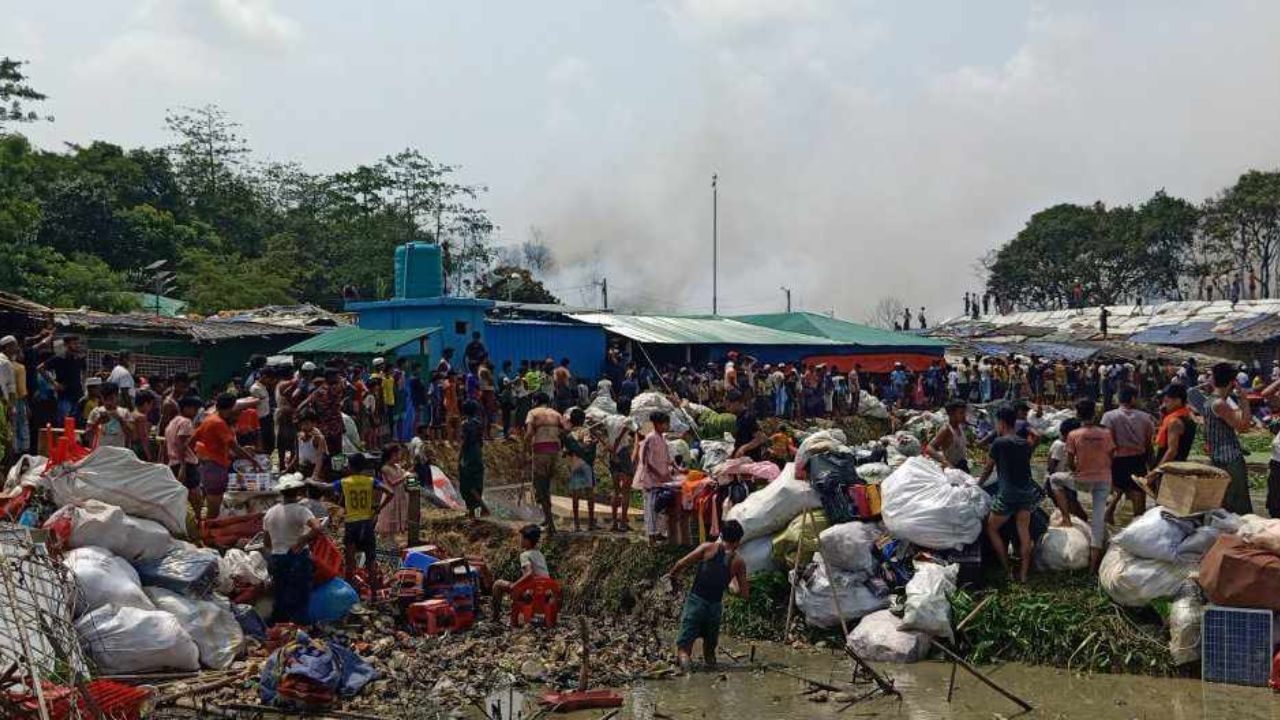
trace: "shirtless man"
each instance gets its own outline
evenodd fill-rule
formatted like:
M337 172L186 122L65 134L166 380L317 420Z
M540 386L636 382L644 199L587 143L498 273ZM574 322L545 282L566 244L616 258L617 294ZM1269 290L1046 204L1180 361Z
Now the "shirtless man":
M551 508L551 483L556 474L558 459L562 449L561 436L567 425L565 418L550 406L551 400L545 392L538 392L533 397L534 408L529 412L526 422L526 433L527 451L531 453L532 481L535 497L544 514L543 526L549 535L555 532L554 521Z

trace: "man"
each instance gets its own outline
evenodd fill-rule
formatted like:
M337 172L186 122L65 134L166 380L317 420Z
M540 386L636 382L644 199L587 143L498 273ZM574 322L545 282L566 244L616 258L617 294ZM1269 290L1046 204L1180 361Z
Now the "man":
M1108 320L1110 313L1105 306L1100 308L1099 317L1099 328L1103 339L1106 339L1108 335Z
M331 451L340 451L345 428L342 416L342 406L345 394L341 373L336 368L328 367L324 373L324 383L299 404L298 411L309 408L316 414L318 427Z
M4 405L7 415L5 419L11 437L18 437L14 431L18 423L17 406L18 388L17 371L12 360L19 347L17 339L13 336L6 336L0 340L0 402ZM5 447L9 445L7 437L0 437L0 441ZM18 450L25 450L25 447L19 447Z
M119 389L122 399L128 407L132 407L132 401L136 391L136 384L133 372L134 368L131 351L124 350L119 353L115 363L107 378L107 382L114 383Z
M31 437L29 395L29 376L21 345L13 335L0 339L0 392L6 395L9 399L11 411L9 419L14 441L12 448L17 453L27 453L31 447ZM4 378L6 364L12 375L13 394L8 394Z
M1032 478L1030 463L1032 445L1016 434L1017 413L1013 407L1003 404L996 412L996 436L989 451L989 459L979 481L983 486L997 468L997 487L986 527L988 538L1005 571L1009 572L1009 559L1000 530L1010 518L1014 519L1017 530L1020 560L1019 577L1022 582L1026 581L1034 553L1030 532L1030 514L1039 498L1039 492Z
M100 388L101 404L87 414L86 425L94 439L94 446L107 446L128 448L133 440L132 425L129 411L118 404L120 393L119 389L113 382L104 382Z
M47 369L53 373L57 404L56 424L60 425L65 417L72 416L78 421L84 418L76 416L78 404L84 394L84 379L87 363L77 335L67 335L62 340L52 340L53 356L44 362L41 369Z
M258 371L257 377L250 387L249 395L257 400L256 409L260 424L259 432L260 434L259 443L263 453L270 457L276 450L276 438L274 417L277 404L275 389L278 384L278 378L275 367L265 366ZM283 466L284 459L282 456L280 461Z
M744 533L742 525L735 519L724 523L718 540L701 544L675 564L667 576L673 583L687 567L697 564L697 572L683 607L677 646L679 662L684 671L689 670L692 647L697 638L702 640L704 661L709 668L716 667L716 651L722 616L722 600L726 589L746 602L750 596L750 584L745 562L737 553Z
M191 386L189 376L183 372L173 374L169 391L165 394L161 403L159 422L157 426L163 432L168 428L173 419L179 415L181 400L190 394ZM169 462L167 447L162 444L162 459Z
M442 356L436 368L436 372L440 373L447 376L453 369L452 362L454 351L452 347L445 347L442 352ZM404 358L400 358L397 362L399 364Z
M544 515L543 525L549 536L555 532L554 520L551 509L551 484L556 474L557 462L562 446L562 433L566 427L565 418L550 406L550 399L543 391L534 395L534 407L530 412L526 421L527 452L531 454L532 481L535 498Z
M306 485L299 475L288 475L282 478L277 488L281 496L280 502L269 509L263 517L264 543L270 554L269 570L275 594L271 623L290 623L305 624L307 620L307 608L314 571L309 549L310 541L322 531L320 523L310 511L299 502Z
M237 398L229 393L221 393L215 401L215 412L209 413L192 434L189 443L195 450L202 489L205 497L206 520L218 517L221 509L222 497L227 488L233 455L250 461L256 471L262 471L254 456L238 444L232 426L235 420Z
M1196 423L1187 404L1188 394L1185 386L1174 381L1164 389L1161 401L1163 416L1155 439L1156 449L1156 467L1170 461L1186 461L1194 444L1196 432Z
M738 391L734 390L728 393L727 397L730 409L736 416L736 423L734 435L735 447L733 457L748 457L758 462L762 457L761 447L767 442L767 436L761 428L753 409Z
M559 365L555 367L552 373L554 408L563 414L576 404L574 386L570 365L570 359L562 358Z
M1101 426L1112 433L1115 449L1112 467L1112 487L1114 494L1107 504L1106 522L1113 525L1115 510L1122 497L1127 496L1132 504L1133 516L1137 517L1145 512L1146 498L1145 492L1134 481L1133 476L1146 476L1156 430L1154 421L1150 415L1133 407L1138 395L1135 387L1126 384L1118 393L1119 407L1102 414Z
M1106 530L1107 498L1111 491L1111 481L1114 475L1116 443L1112 432L1096 424L1096 403L1088 398L1076 402L1076 414L1081 426L1069 433L1066 442L1068 474L1054 476L1051 481L1054 491L1054 499L1061 515L1060 522L1063 526L1070 526L1068 491L1088 490L1092 497L1090 521L1091 535L1091 567L1095 573L1100 565Z
M927 329L927 325L925 312L926 308L922 306L917 317L918 321L918 327L922 330Z
M967 410L967 405L963 400L955 399L948 402L945 408L948 422L936 434L925 448L924 453L946 467L954 467L967 473L970 469L967 450L967 441L965 429Z
M1244 455L1236 432L1249 429L1252 425L1252 413L1246 393L1235 394L1236 387L1235 368L1231 363L1223 362L1212 366L1212 378L1213 392L1207 404L1205 416L1205 434L1210 450L1211 463L1229 473L1231 480L1223 500L1223 508L1240 515L1251 514L1252 504L1249 496L1247 472Z
M464 357L468 370L474 373L477 371L481 364L488 360L489 354L486 347L481 339L481 333L478 331L472 331L471 340L464 349Z
M911 313L910 308L903 308L903 319L901 329L904 331L909 331L911 328Z

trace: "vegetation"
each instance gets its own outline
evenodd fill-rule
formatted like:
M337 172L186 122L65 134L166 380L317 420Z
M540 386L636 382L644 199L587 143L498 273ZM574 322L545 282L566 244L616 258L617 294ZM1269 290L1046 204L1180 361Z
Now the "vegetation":
M494 246L495 226L477 202L487 188L458 181L459 167L444 164L410 148L349 170L328 174L312 173L293 163L266 162L256 159L238 124L216 105L172 110L164 119L174 141L166 147L126 149L107 142L67 146L62 153L36 149L13 125L43 119L31 105L45 98L25 81L22 62L0 58L0 251L9 262L0 267L0 287L48 305L119 311L134 307L133 290L151 291L154 282L146 267L160 260L177 273L173 293L198 313L304 301L336 308L346 293L372 299L390 295L394 247L413 239L442 243L450 288L505 300L509 275L523 274L512 299L536 302L557 302L529 272L545 272L554 263L539 235L501 258L509 266L494 272L500 249Z

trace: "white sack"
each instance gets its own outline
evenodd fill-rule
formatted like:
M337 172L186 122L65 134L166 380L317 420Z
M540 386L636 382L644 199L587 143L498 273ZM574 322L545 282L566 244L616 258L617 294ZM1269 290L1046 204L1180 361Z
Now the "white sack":
M243 632L229 605L225 606L214 601L192 599L158 587L148 587L145 591L157 608L170 613L176 618L198 649L200 663L203 667L219 670L230 667L243 646L244 640Z
M923 547L933 549L958 549L978 539L990 506L990 498L969 475L955 469L945 473L937 463L921 457L912 457L881 483L883 521L889 532L899 538Z
M915 563L915 573L905 588L906 597L902 628L927 633L931 636L953 639L953 631L951 625L951 607L948 596L955 593L959 570L958 564L944 566L931 563Z
M44 482L41 476L45 469L48 461L44 456L34 455L23 455L9 469L4 487L6 492L20 485L27 485L35 487L41 486Z
M90 546L70 550L62 560L74 577L78 592L74 615L77 617L107 605L138 608L149 610L155 607L143 592L138 574L128 562L103 548Z
M1143 607L1158 599L1176 596L1182 584L1192 573L1195 567L1162 561L1135 557L1114 543L1103 557L1099 570L1099 581L1102 588L1111 599L1119 604L1130 607Z
M1166 516L1164 508L1155 505L1133 521L1113 538L1112 542L1135 557L1170 562L1176 562L1179 547L1187 538L1194 528L1189 523Z
M1200 660L1201 630L1204 604L1198 591L1185 594L1172 602L1168 623L1171 634L1169 648L1175 665L1183 665Z
M888 606L888 599L878 597L866 585L867 573L848 573L832 569L832 578L828 578L822 563L820 553L815 553L814 562L798 578L794 570L790 575L796 591L796 606L804 615L808 624L825 628L839 626L841 614L846 621L857 619ZM832 586L840 609L840 615L836 614L832 598Z
M857 415L881 419L889 419L889 412L884 404L877 398L865 390L860 390L858 402Z
M85 500L64 507L55 513L45 525L56 523L59 517L65 517L70 521L71 531L68 541L70 547L75 548L90 546L102 547L130 562L135 562L162 557L168 551L172 536L164 526L153 520L132 517L118 507L96 500Z
M744 561L748 575L763 572L768 572L774 570L775 566L772 556L772 538L765 536L741 544L737 553Z
M821 508L821 499L808 483L795 478L795 463L788 463L776 479L760 490L752 493L741 503L736 505L727 512L725 519L740 521L744 530L744 541L762 537L770 537L785 528L792 519L806 511Z
M130 515L154 520L162 524L176 537L186 536L187 490L175 477L166 465L141 461L130 449L103 445L77 463L61 465L51 471L49 478L55 502L60 506L93 499L117 506Z
M810 434L803 439L797 449L795 461L797 467L804 467L810 456L847 448L847 441L845 433L839 429L831 429L829 430L821 430Z
M670 415L670 432L677 434L683 434L689 431L693 424L691 418L682 410L674 406L664 395L654 392L643 392L632 400L630 417L639 427L650 421L651 414L660 411Z
M859 478L865 482L875 484L881 482L891 474L892 468L886 463L877 462L864 464L856 466L856 472Z
M1036 545L1035 552L1036 568L1056 572L1088 568L1090 561L1091 528L1078 517L1071 516L1071 527L1062 527L1057 524L1058 515L1055 514L1053 521L1044 535Z
M702 440L700 447L702 454L702 469L709 474L713 474L716 468L731 458L735 448L735 443L730 436L726 435L726 440Z
M217 590L223 594L230 594L237 584L252 586L263 586L269 579L268 563L262 553L258 551L246 552L237 548L232 548L219 558L218 582Z
M81 643L95 663L100 674L124 674L149 672L165 670L194 671L200 668L198 648L175 616L168 612L106 605L76 620L75 627Z
M900 431L880 438L882 443L887 443L889 447L895 449L904 456L911 457L922 455L922 445L920 439L908 432Z
M586 410L589 415L592 410L608 415L616 415L619 411L616 403L608 392L600 392L592 401L588 406Z
M832 568L848 572L859 572L872 573L877 565L874 553L875 542L884 532L884 528L879 523L852 521L831 526L822 531L818 537L819 550Z
M847 643L851 650L864 660L875 662L912 663L924 659L927 655L931 644L929 636L925 633L903 629L903 621L888 610L880 610L864 617L849 634Z

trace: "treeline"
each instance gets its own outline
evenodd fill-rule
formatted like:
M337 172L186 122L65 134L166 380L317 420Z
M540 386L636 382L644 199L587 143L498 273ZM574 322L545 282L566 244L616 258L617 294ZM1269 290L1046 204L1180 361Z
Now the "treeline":
M216 106L181 109L164 118L174 142L166 147L126 149L107 142L67 146L63 153L36 149L16 129L17 123L44 121L29 106L45 97L26 84L20 61L0 59L0 257L0 288L48 305L122 311L136 308L135 291L151 291L156 281L153 263L165 261L163 269L174 272L165 293L186 300L192 311L202 313L305 301L332 308L339 306L345 293L373 299L390 295L394 247L412 239L442 243L451 285L478 294L493 293L544 302L550 297L527 271L545 270L550 258L544 246L502 251L494 245L495 226L477 201L486 188L457 181L457 166L443 164L411 148L338 174L313 173L294 163L262 162L254 157L237 124ZM493 269L496 261L519 266L527 280L507 289L514 268Z
M1276 272L1280 259L1280 173L1250 170L1233 185L1198 204L1160 192L1139 206L1120 206L1060 204L1035 213L1016 236L982 260L988 276L986 290L1003 309L1047 310L1080 305L1104 305L1183 299L1269 298L1280 295Z

